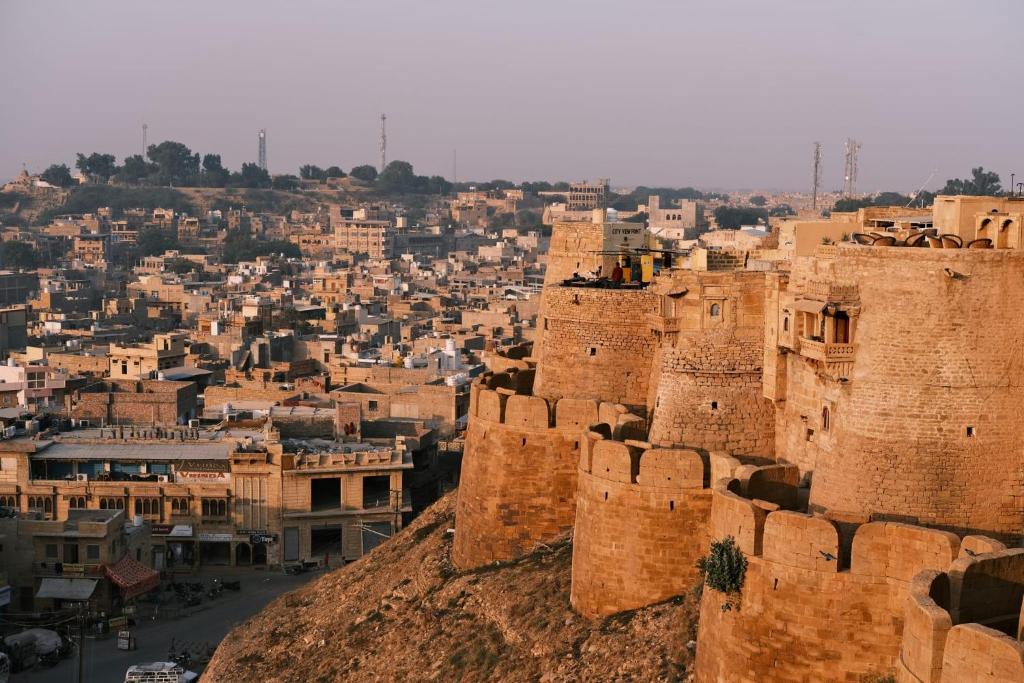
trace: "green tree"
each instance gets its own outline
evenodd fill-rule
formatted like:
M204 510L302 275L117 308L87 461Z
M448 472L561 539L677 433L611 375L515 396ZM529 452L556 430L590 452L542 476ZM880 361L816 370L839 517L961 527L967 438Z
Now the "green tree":
M315 165L307 164L300 167L300 177L305 180L317 180L322 181L327 178L326 172L320 167Z
M281 175L275 175L272 179L272 188L278 190L290 191L299 188L299 178L293 175L287 174L283 174Z
M350 170L350 176L359 180L368 182L372 182L377 179L378 174L377 169L371 165L359 165Z
M39 266L38 254L30 244L18 241L6 241L0 243L0 267L16 269L32 270Z
M388 163L377 179L377 184L380 189L390 192L411 192L416 185L416 178L413 167L409 162L398 160Z
M126 158L115 176L118 181L130 184L137 184L156 173L157 169L156 164L149 163L140 155L133 155Z
M213 154L207 154L203 156L202 164L201 183L204 187L224 187L227 183L230 177L230 172L222 166L221 155Z
M117 174L116 156L108 154L93 153L87 156L81 153L77 154L76 166L81 172L87 176L98 178L105 181Z
M75 182L67 165L63 164L59 165L55 164L48 167L41 175L41 179L52 185L60 187L69 187Z
M337 165L328 167L324 173L326 178L342 178L346 177L345 172Z
M796 215L796 211L788 204L782 203L772 207L769 211L769 216L774 217L782 217Z
M747 225L756 225L760 222L767 222L768 213L765 209L742 207L720 206L714 212L717 225L721 228L735 229Z
M230 185L248 188L267 188L271 186L271 179L269 173L254 163L243 163L240 173L233 173L231 176Z
M155 180L158 184L168 185L194 186L198 180L200 163L199 153L193 154L189 148L182 143L171 141L165 141L155 145L150 145L147 150L147 156L158 167Z
M157 227L147 227L140 230L136 239L136 245L140 255L145 256L161 255L169 250L175 250L180 248L176 233L173 229L165 229Z
M1002 192L1000 176L996 172L986 171L980 166L972 169L972 179L949 179L938 194L954 195L996 196Z
M765 206L767 202L766 198L761 195L754 195L749 198L749 203L754 206L761 207Z

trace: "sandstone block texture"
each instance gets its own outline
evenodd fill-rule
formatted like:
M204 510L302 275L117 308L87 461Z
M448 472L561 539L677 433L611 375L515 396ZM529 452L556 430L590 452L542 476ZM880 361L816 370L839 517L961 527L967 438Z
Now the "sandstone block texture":
M581 440L586 429L598 421L598 402L570 399L549 402L542 398L474 384L472 388L470 411L456 512L456 531L452 555L456 566L465 569L497 561L507 561L530 551L540 543L572 530L576 505L577 471Z
M777 454L814 470L811 508L849 516L889 516L957 532L994 534L1006 540L1018 540L1024 528L1024 468L1020 467L1024 433L1020 426L1020 409L1024 399L1024 309L1015 303L1024 292L1024 252L1017 250L955 250L880 248L841 245L834 259L809 259L796 265L791 286L798 290L806 279L857 285L860 293L860 309L852 342L855 349L852 374L846 383L826 381L803 359L789 362L788 395L778 420ZM827 431L819 424L824 406L830 407Z
M739 496L737 482L724 480L713 486L711 530L715 538L733 535L749 563L743 588L734 609L722 611L726 597L707 587L702 595L695 680L708 681L861 681L865 676L893 674L900 651L905 603L913 576L926 569L947 570L959 555L959 537L949 532L892 522L874 522L855 527L823 517L779 508L775 501L753 500ZM783 503L796 499L788 495L779 498Z
M677 449L646 449L618 441L605 440L592 432L585 440L581 455L573 549L571 603L576 610L589 617L597 617L646 606L681 594L693 586L697 576L696 563L708 545L707 522L710 511L710 489L704 487L707 467L696 451Z

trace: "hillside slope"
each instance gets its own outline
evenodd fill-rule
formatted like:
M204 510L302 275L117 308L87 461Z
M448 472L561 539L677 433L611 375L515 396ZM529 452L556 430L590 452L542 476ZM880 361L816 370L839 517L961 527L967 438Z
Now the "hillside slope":
M268 682L465 680L540 681L672 681L685 679L693 655L687 644L695 637L696 607L693 595L605 620L589 621L572 612L569 603L571 545L568 539L539 549L520 560L469 572L456 572L450 561L451 535L446 531L454 525L455 492L425 511L414 523L363 559L325 575L294 592L281 596L255 617L233 630L219 647L202 680L211 682L264 681Z

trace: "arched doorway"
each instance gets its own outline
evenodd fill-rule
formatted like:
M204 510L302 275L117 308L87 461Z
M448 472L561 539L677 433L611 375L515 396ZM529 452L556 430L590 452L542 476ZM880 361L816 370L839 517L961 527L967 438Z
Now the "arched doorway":
M265 544L261 543L258 543L253 545L252 554L252 564L258 566L265 566L267 563L267 548Z
M236 566L247 566L252 564L252 553L249 544L244 542L237 544L235 551Z

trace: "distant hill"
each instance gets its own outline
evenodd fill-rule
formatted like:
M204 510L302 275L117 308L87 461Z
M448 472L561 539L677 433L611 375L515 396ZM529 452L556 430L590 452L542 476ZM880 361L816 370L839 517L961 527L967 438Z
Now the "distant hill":
M594 622L576 615L569 606L571 543L569 537L515 561L466 572L456 571L450 561L451 535L445 532L454 525L454 492L424 512L409 527L359 561L332 572L279 599L228 634L202 677L207 682L255 681L284 683L318 681L603 681L607 680L670 681L685 680L694 653L687 645L695 638L696 606L695 595Z

